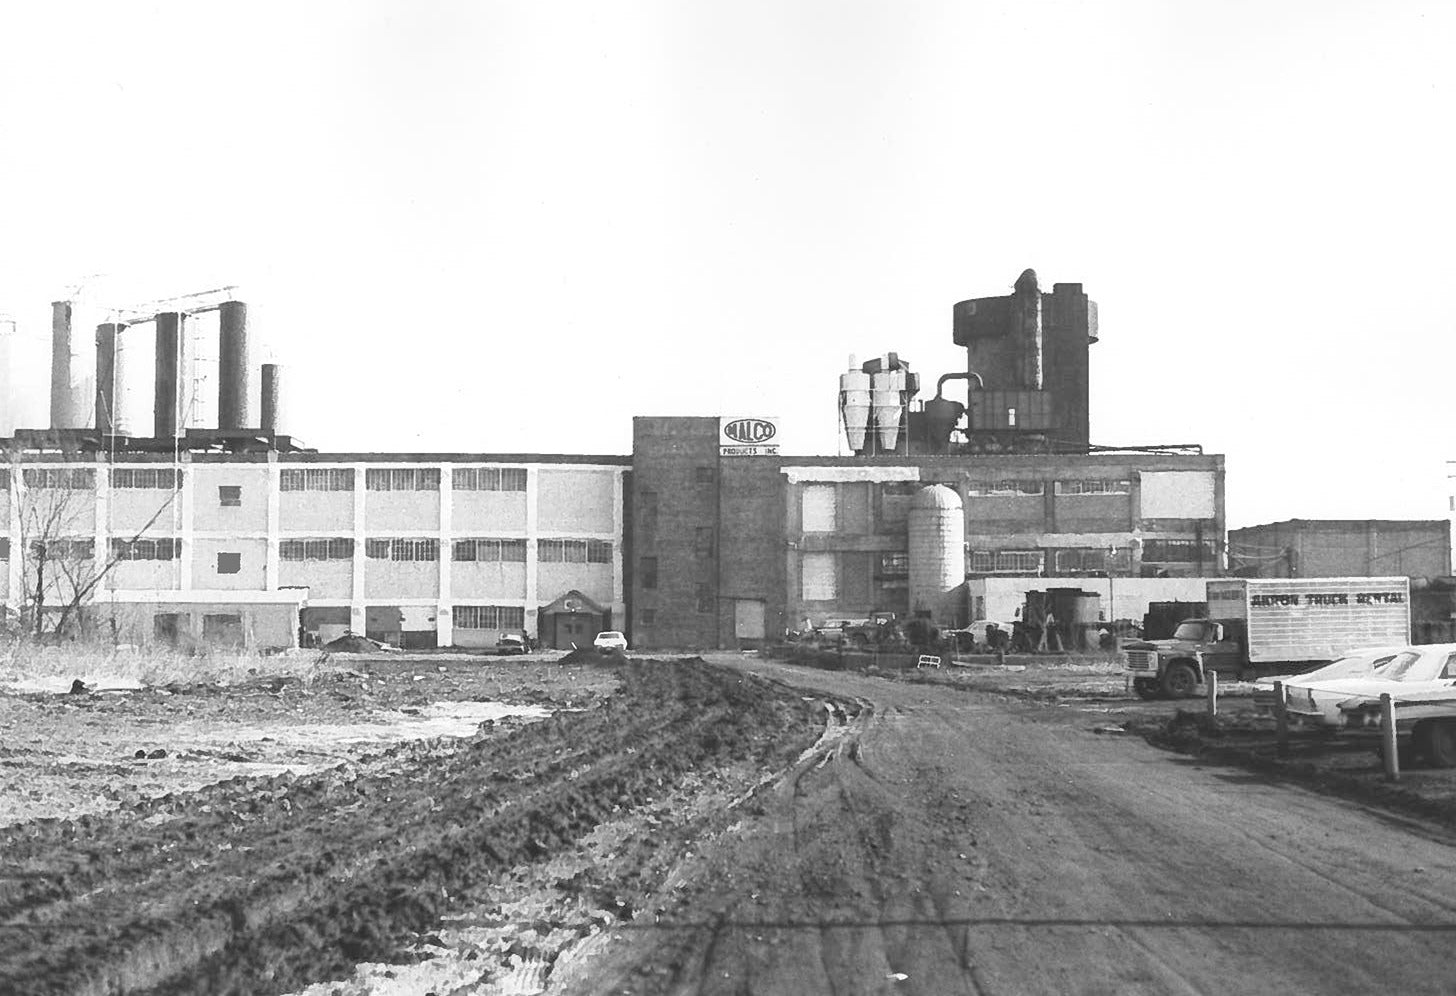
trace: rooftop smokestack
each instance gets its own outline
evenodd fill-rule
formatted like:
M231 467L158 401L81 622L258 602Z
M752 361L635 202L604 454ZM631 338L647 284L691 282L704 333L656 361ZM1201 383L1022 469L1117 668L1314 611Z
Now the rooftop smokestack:
M175 438L179 434L180 388L179 372L183 365L183 354L185 339L182 333L182 315L176 311L156 315L154 437L161 439Z
M72 303L68 301L52 302L52 350L50 408L51 429L76 428L78 420L72 389L71 329L72 319Z
M282 368L279 364L263 364L261 368L261 428L264 433L270 435L282 434L283 418L281 402Z
M218 429L241 429L248 426L250 421L248 382L249 367L248 358L247 309L243 302L229 301L220 305L220 319L218 365L219 378L218 397Z
M120 434L118 406L122 394L121 387L123 380L118 348L120 337L125 325L118 323L103 323L96 327L96 363L95 426L98 432L104 434Z

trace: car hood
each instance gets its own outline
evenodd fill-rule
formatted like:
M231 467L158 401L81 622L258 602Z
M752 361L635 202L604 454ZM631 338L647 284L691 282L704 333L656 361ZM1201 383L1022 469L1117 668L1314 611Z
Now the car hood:
M1396 702L1406 702L1414 700L1432 700L1447 699L1456 700L1456 683L1449 678L1423 681L1366 680L1352 679L1344 683L1346 696L1352 702L1364 700L1377 701L1382 693L1389 693Z

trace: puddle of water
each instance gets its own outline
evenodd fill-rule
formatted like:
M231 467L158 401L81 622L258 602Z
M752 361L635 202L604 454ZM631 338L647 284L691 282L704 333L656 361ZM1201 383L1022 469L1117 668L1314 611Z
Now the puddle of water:
M339 744L386 743L442 737L471 737L482 722L512 717L540 720L551 715L552 709L537 705L510 705L503 702L436 702L420 709L418 714L396 711L377 713L372 721L346 724L312 724L305 726L228 727L213 734L203 732L201 736L214 742L243 743L269 742L285 747L317 749Z

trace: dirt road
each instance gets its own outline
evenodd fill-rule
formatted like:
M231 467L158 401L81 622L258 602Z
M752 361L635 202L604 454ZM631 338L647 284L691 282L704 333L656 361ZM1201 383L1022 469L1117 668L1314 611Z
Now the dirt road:
M552 975L552 991L579 993L921 994L1128 993L1448 993L1456 990L1456 851L1438 831L1253 776L1210 768L1151 749L1140 739L1092 734L1085 715L935 687L741 660L733 666L862 702L860 714L760 800L758 810L699 863L686 887L672 891L658 916L619 926L588 958L562 958Z

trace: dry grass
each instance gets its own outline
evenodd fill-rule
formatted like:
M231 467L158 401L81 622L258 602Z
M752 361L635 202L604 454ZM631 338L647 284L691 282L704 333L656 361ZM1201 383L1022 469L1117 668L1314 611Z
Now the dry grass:
M307 682L339 670L339 665L329 660L326 655L312 651L295 651L272 655L220 649L194 657L163 648L116 647L111 645L76 643L48 646L22 640L0 644L0 684L71 682L78 678L89 686L137 684L148 687L197 684L234 685L267 678L292 678Z

